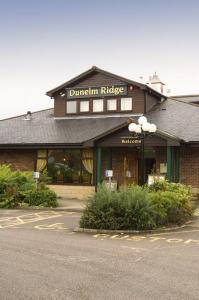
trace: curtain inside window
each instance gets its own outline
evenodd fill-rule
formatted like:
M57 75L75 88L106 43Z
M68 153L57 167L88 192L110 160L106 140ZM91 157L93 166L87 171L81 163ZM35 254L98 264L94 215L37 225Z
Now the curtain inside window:
M46 159L37 159L37 166L36 170L37 168L37 172L41 172L45 170L47 165Z
M82 163L87 172L92 175L92 179L91 182L93 182L93 151L90 149L86 149L82 151Z

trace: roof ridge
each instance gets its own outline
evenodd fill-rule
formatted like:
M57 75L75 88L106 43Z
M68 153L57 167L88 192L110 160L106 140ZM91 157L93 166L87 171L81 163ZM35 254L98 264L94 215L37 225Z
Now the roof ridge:
M167 100L170 100L178 102L189 105L199 108L198 105L193 103L184 101L170 97L168 97Z
M199 94L186 94L182 95L177 95L169 96L172 98L179 98L188 97L199 96Z
M153 90L151 91L161 96L167 98L166 96L153 89L146 84L141 83L124 77L111 72L105 70L97 67L96 66L92 66L92 67L84 72L83 72L62 84L46 92L46 95L52 97L54 93L58 91L68 85L78 80L87 75L91 74L93 71L100 72L105 75L114 77L120 80L128 83L134 85L132 84L139 86L139 87L147 90L148 89Z
M27 114L23 114L15 116L2 119L0 119L0 122L3 121L9 120L21 117L25 116ZM54 108L52 107L53 108L44 109L37 111L31 112L31 114L39 113L39 112L51 110Z

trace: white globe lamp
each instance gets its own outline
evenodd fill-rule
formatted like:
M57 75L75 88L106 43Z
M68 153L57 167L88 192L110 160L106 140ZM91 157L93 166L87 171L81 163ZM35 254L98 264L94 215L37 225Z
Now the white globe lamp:
M147 122L143 124L142 127L143 131L148 132L150 131L150 123Z
M142 117L139 117L138 121L139 125L145 125L143 124L147 123L147 118L144 116L140 116Z
M136 125L136 128L135 133L139 134L140 132L141 134L141 125Z
M154 124L150 124L150 128L149 132L151 133L155 133L157 130L157 126Z
M131 132L135 132L136 128L137 128L137 124L133 123L130 123L128 127L128 130Z

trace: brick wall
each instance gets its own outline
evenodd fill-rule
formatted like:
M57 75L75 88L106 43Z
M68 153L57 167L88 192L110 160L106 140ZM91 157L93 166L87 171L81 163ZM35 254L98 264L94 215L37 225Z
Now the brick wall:
M58 196L64 199L68 199L73 200L71 199L85 200L90 196L92 196L95 192L95 187L93 186L82 186L64 185L49 185L49 188L54 191L55 191Z
M194 186L199 188L199 149L197 148L186 147L182 147L180 153L180 178L182 183Z
M199 188L199 149L187 146L182 146L180 150L180 182L184 184ZM160 163L166 163L167 161L167 151L166 147L157 148L159 147L156 148L156 167L158 170Z
M12 169L15 170L30 171L34 171L34 168L36 160L36 150L0 150L0 164L11 164Z

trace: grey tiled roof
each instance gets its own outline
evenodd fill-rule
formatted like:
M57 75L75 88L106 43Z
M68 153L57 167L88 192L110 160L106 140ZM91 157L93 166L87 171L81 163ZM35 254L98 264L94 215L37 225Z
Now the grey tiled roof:
M0 121L0 146L13 145L49 144L81 144L91 139L93 139L123 125L127 122L128 116L86 118L78 118L54 119L53 114L53 109L41 111L32 114L32 121L26 121L24 119L25 115ZM186 142L199 142L199 107L179 101L170 99L166 99L162 104L157 104L151 112L147 113L147 117L150 122L155 123L160 131L177 138Z
M171 96L171 98L184 102L189 103L199 102L199 95L197 94L193 95L183 95L175 96Z
M114 117L102 118L68 119L54 119L53 114L53 109L41 111L32 114L32 121L25 121L24 119L25 115L0 121L0 145L13 144L54 144L58 143L66 144L64 143L71 144L76 143L80 144L86 141L94 138L99 135L120 125L127 121L127 117Z
M194 105L171 99L167 99L166 101L156 106L151 112L147 114L148 120L156 124L158 129L182 140L186 142L199 142L199 107Z

